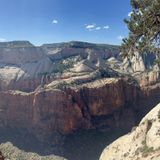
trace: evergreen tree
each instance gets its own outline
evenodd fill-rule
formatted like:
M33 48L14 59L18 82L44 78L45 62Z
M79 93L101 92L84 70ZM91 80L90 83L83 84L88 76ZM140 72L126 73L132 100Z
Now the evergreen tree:
M152 52L160 53L160 0L131 0L132 11L129 19L126 19L124 20L128 27L129 31L129 33L128 38L123 39L122 47L121 48L123 55L123 56L127 56L128 53L133 53L136 48L139 52L149 51Z

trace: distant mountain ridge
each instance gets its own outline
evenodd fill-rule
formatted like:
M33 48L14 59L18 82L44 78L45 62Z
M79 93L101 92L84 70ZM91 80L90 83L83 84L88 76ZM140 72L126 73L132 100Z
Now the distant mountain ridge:
M0 42L0 48L13 48L26 47L31 47L35 46L28 41L10 41L8 42Z

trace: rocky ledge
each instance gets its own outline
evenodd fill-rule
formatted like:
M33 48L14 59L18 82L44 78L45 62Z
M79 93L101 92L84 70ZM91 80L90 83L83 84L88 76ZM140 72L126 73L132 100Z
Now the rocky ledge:
M158 104L155 108L150 111L142 120L138 126L133 128L131 132L115 141L113 143L106 147L102 154L100 158L100 160L149 160L159 160L160 158L160 142L159 144L160 138L160 127L159 129L160 123L160 104Z
M6 159L7 160L23 160L21 159L26 160L68 160L64 158L63 157L59 157L54 155L46 156L39 156L38 154L34 153L28 153L18 149L17 147L13 146L13 144L9 142L5 143L4 143L0 145L0 149L4 158L4 160Z

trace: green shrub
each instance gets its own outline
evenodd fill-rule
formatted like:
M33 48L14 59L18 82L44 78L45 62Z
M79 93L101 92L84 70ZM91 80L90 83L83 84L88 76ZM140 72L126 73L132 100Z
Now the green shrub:
M158 112L158 118L160 122L160 109Z

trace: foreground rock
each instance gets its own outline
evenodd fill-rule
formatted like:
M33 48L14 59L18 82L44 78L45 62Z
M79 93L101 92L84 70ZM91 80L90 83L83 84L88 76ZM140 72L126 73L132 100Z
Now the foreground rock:
M140 123L138 127L133 128L131 133L120 138L107 147L106 148L103 152L100 158L100 160L152 160L159 160L160 158L160 126L160 104L159 104L144 117Z
M56 156L55 155L45 156L39 156L38 154L34 153L27 153L23 151L18 149L18 148L14 146L9 142L5 143L0 145L0 150L5 158L7 160L23 160L21 159L26 160L66 160L65 158Z

